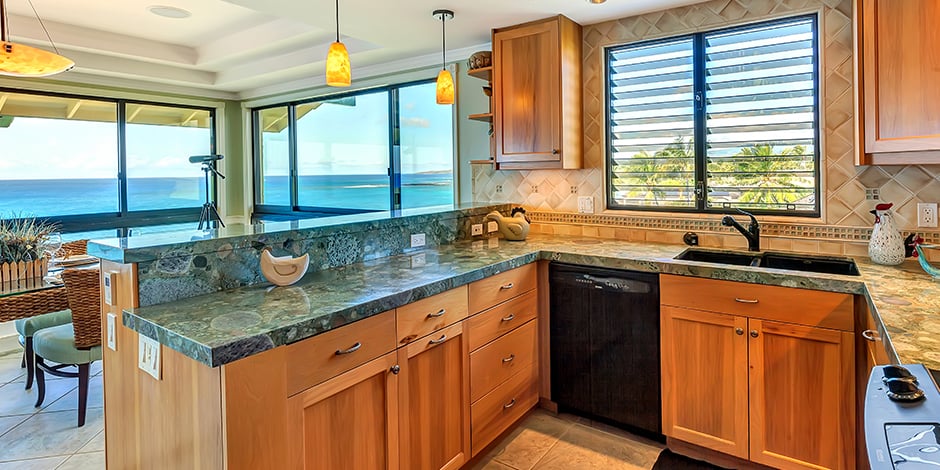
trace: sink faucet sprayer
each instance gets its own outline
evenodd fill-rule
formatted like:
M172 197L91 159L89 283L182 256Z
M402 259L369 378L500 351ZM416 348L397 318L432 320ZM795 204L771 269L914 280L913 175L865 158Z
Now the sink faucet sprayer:
M739 223L730 215L725 215L721 220L721 225L734 227L736 229L748 240L748 251L760 251L760 228L757 220L754 215L738 208L736 211L741 214L748 216L750 218L750 222L747 228L744 227Z

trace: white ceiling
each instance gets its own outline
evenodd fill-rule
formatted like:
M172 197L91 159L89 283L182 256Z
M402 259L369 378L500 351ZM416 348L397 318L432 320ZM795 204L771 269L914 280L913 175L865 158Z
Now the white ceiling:
M321 86L324 82L323 69L327 48L335 38L333 0L31 0L61 53L76 61L76 68L61 77L67 80L99 83L136 84L149 90L185 92L221 98L252 98L286 90ZM700 0L608 0L605 4L594 5L585 0L449 0L451 4L437 0L340 0L341 32L351 56L353 79L439 64L441 23L431 16L433 9L448 8L456 12L455 18L447 22L448 61L465 59L473 50L489 48L490 30L561 13L584 25L704 1ZM8 0L11 40L48 48L44 33L26 0ZM156 16L146 9L154 4L182 8L193 13L188 19L172 19Z

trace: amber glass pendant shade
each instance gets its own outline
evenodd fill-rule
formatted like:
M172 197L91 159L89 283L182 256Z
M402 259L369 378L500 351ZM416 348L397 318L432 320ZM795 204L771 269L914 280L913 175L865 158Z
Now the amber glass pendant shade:
M455 87L452 75L448 70L443 69L438 73L436 88L436 102L439 104L453 104L455 99Z
M72 60L48 51L20 44L3 41L0 45L0 75L19 77L42 77L56 74L67 71L73 68L75 64Z
M348 51L342 42L333 42L329 49L326 64L326 81L327 85L337 87L348 87L351 83L351 69Z

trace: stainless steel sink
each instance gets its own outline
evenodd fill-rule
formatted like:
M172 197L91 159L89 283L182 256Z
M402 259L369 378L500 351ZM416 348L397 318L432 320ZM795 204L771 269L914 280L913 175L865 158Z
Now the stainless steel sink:
M768 252L761 253L751 252L715 251L690 248L679 254L673 259L702 262L742 266L749 266L830 274L858 276L859 272L854 261L847 258L843 258Z

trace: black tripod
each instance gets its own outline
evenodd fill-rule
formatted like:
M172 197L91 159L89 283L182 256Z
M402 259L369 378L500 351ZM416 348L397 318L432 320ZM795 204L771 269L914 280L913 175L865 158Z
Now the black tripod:
M199 220L198 230L202 230L204 225L208 229L213 227L213 222L216 222L215 229L220 225L226 227L214 203L210 202L210 172L225 180L225 176L214 168L212 162L204 161L201 168L205 176L205 197L206 201L203 205Z

